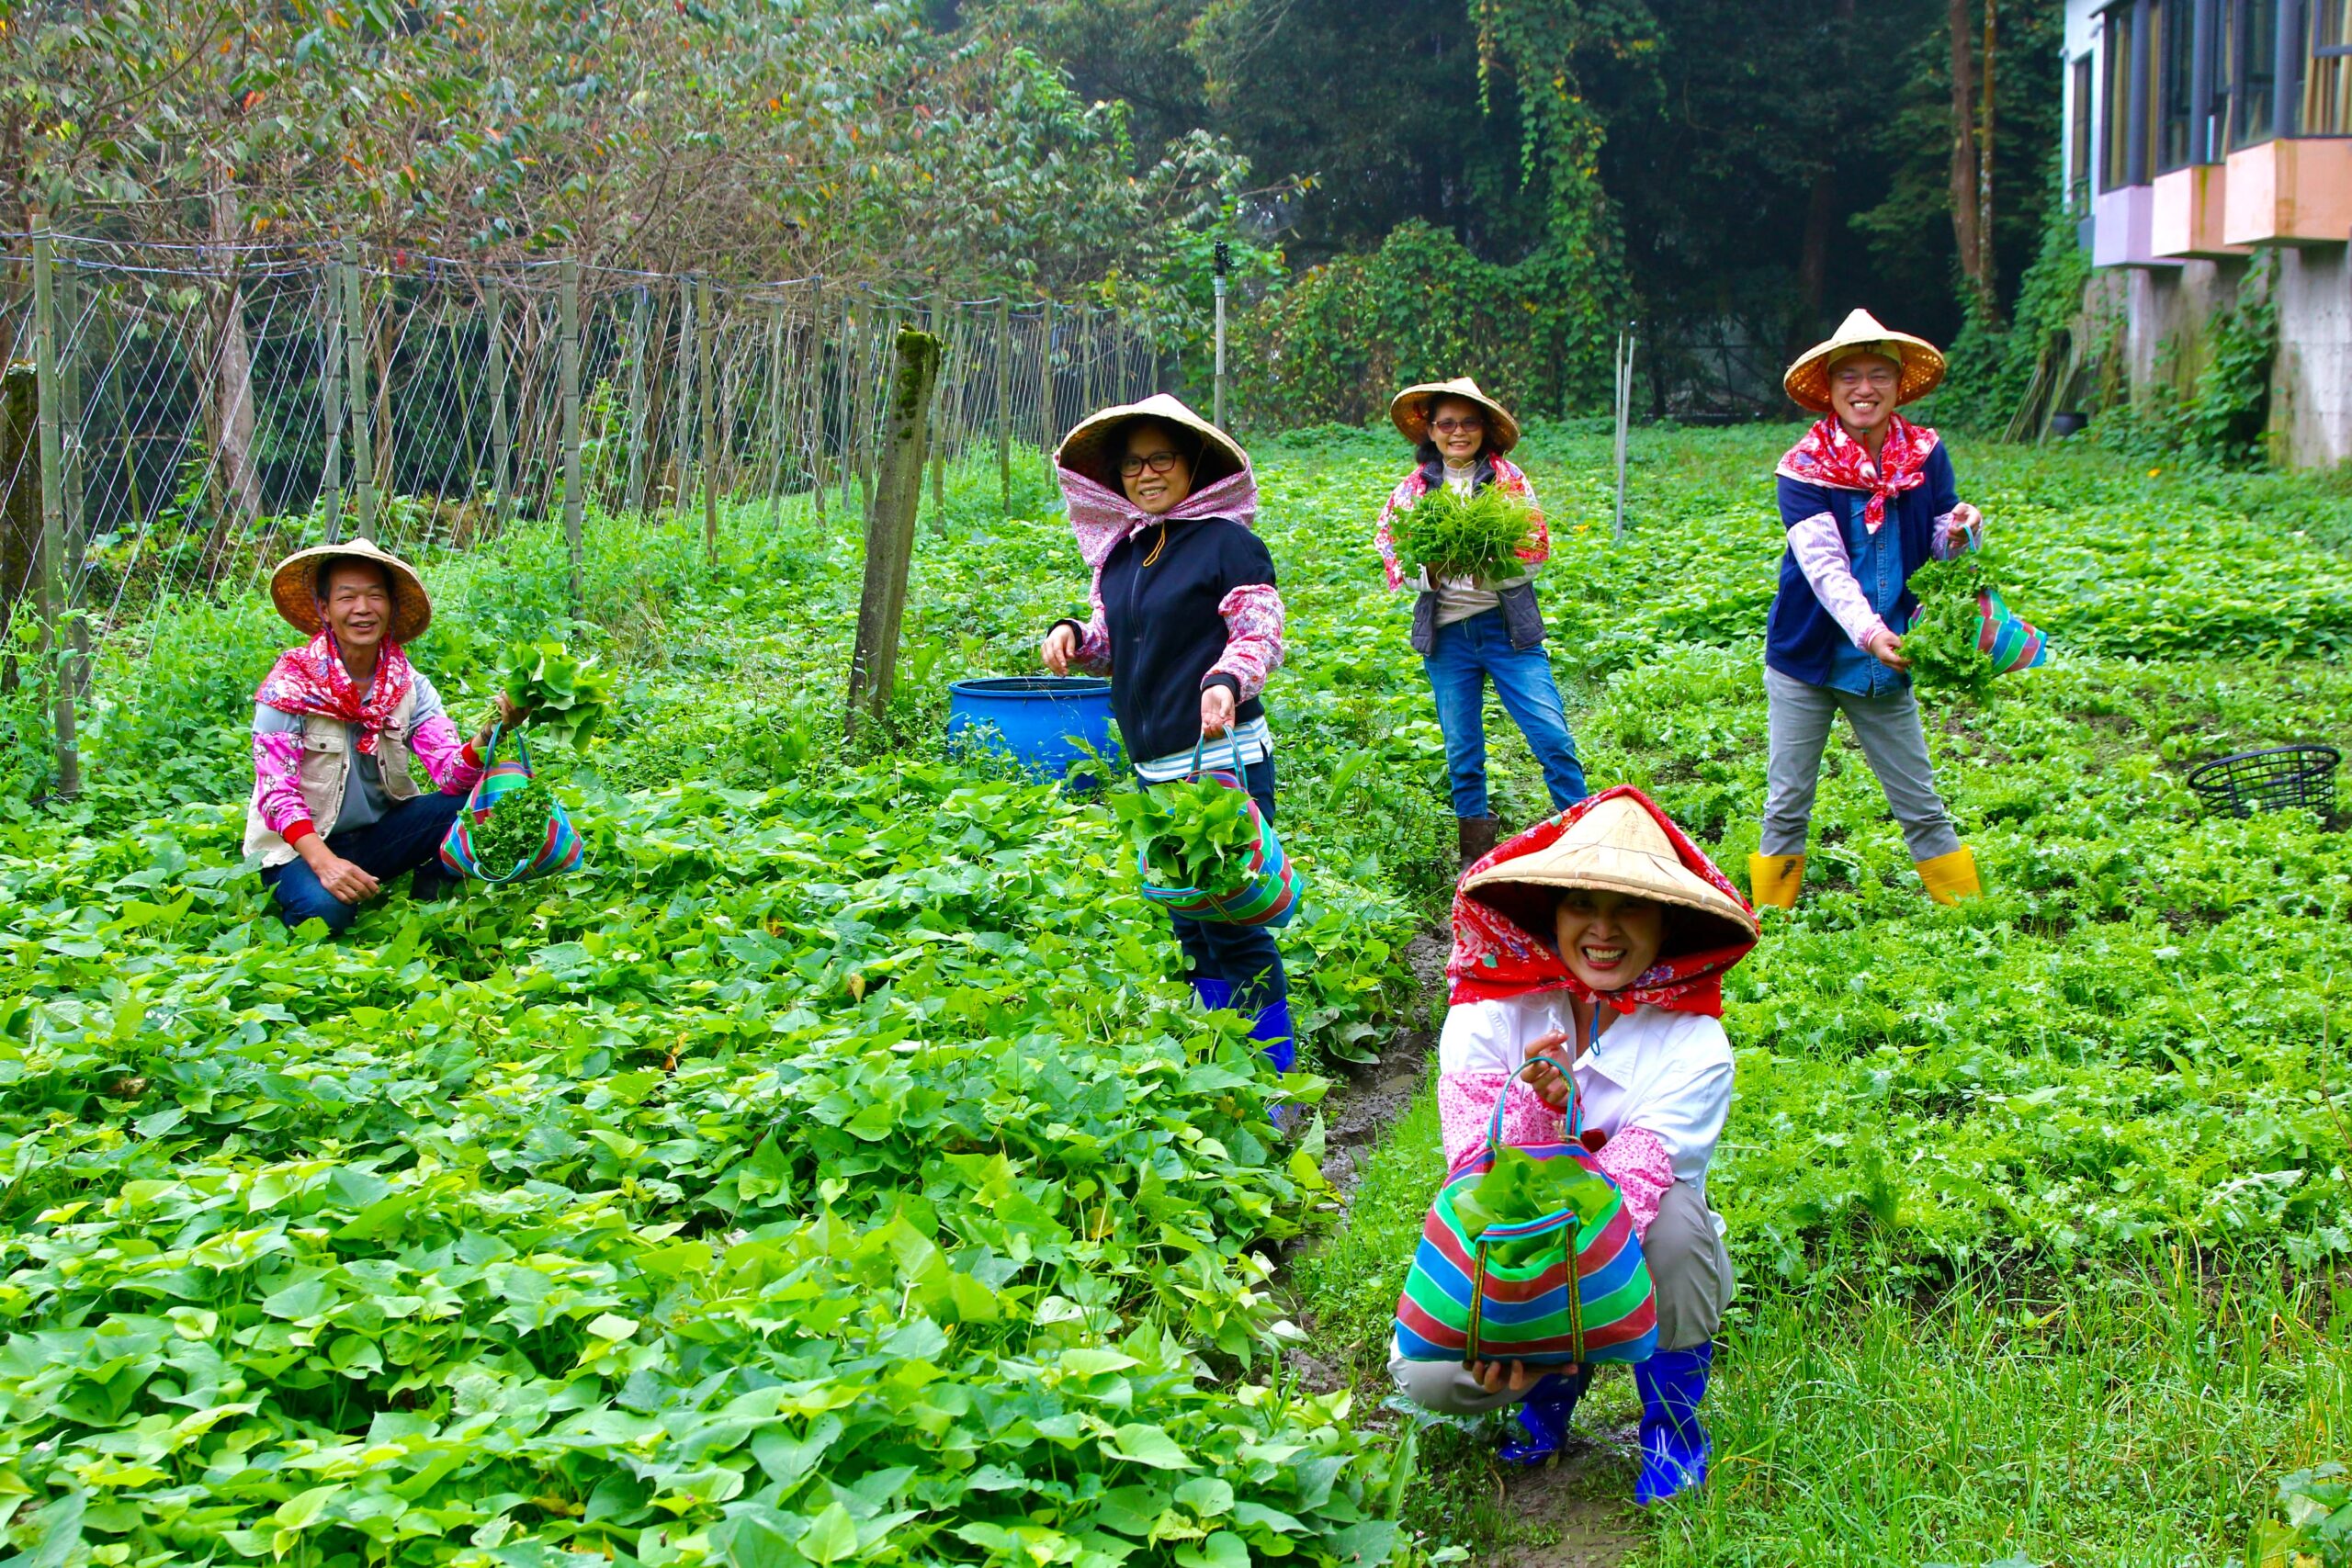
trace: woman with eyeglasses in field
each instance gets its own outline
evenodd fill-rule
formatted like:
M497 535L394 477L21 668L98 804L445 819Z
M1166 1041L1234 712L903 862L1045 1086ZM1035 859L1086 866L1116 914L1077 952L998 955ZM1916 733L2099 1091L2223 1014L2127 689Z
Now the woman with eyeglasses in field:
M1525 570L1502 579L1432 578L1426 570L1418 574L1410 643L1424 660L1446 750L1461 866L1465 870L1496 846L1501 826L1489 811L1484 721L1485 689L1490 680L1506 712L1520 728L1543 772L1553 808L1560 811L1587 795L1586 781L1544 643L1545 633L1531 571L1549 557L1548 535L1526 475L1507 458L1521 434L1514 416L1468 378L1408 387L1391 401L1392 423L1417 448L1418 467L1394 489L1379 514L1374 540L1392 592L1407 582L1393 535L1398 518L1429 494L1448 488L1466 498L1492 486L1522 499L1533 512L1533 531L1515 554Z
M1207 763L1239 763L1248 790L1270 824L1276 814L1273 744L1260 694L1283 656L1283 612L1269 549L1251 529L1259 499L1250 459L1235 440L1170 395L1091 414L1066 435L1055 457L1071 525L1091 574L1090 621L1057 621L1040 644L1041 659L1056 675L1076 669L1110 676L1114 709L1130 763L1147 784L1182 778ZM1194 988L1204 1006L1250 1014L1261 1048L1278 1071L1290 1071L1295 1057L1282 959L1271 931L1260 926L1205 922L1171 915Z

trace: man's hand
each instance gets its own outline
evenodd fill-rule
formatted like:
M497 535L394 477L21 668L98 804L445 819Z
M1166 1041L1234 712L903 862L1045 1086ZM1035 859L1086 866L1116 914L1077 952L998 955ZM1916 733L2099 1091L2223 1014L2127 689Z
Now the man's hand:
M381 890L378 878L356 863L340 858L327 849L322 839L314 833L305 837L296 849L326 891L341 902L354 906L376 895Z
M1060 623L1048 632L1040 644L1040 656L1043 662L1052 673L1057 676L1066 675L1078 651L1078 638L1070 626Z
M1224 737L1234 722L1237 707L1233 689L1221 682L1203 689L1200 707L1203 735L1210 739Z
M1865 649L1888 668L1900 671L1908 670L1910 662L1901 650L1903 639L1890 629L1882 628L1871 634L1865 644Z

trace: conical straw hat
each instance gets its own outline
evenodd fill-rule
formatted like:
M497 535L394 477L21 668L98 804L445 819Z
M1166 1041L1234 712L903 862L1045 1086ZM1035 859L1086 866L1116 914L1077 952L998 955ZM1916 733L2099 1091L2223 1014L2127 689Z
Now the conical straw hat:
M1758 931L1755 919L1737 900L1686 867L1662 828L1639 801L1628 795L1600 801L1548 846L1496 863L1463 881L1461 892L1475 895L1532 934L1549 939L1559 890L1573 888L1611 891L1653 900L1699 918L1670 920L1664 957L1754 941Z
M1194 466L1191 487L1196 491L1250 467L1244 449L1232 437L1170 394L1162 393L1132 404L1115 405L1089 415L1067 434L1054 454L1057 466L1092 479L1116 492L1121 487L1117 468L1128 424L1148 419L1196 434L1203 442L1201 457Z
M1832 412L1828 378L1829 368L1838 360L1858 353L1876 353L1894 360L1903 367L1895 399L1899 406L1931 392L1945 376L1945 358L1939 350L1921 338L1885 328L1865 309L1853 310L1832 337L1806 351L1784 373L1784 386L1792 400L1813 412Z
M274 570L270 583L272 600L282 617L307 636L315 636L321 628L318 594L321 573L329 561L344 559L373 561L384 567L392 586L394 604L390 639L403 645L423 635L432 617L431 603L421 578L413 567L363 537L303 549L287 557Z
M1482 391L1473 378L1465 377L1442 382L1423 383L1408 387L1393 397L1389 411L1393 423L1407 439L1417 445L1427 437L1430 411L1436 400L1445 397L1460 398L1479 405L1488 415L1487 445L1496 455L1505 455L1519 443L1522 432L1514 416L1497 400Z

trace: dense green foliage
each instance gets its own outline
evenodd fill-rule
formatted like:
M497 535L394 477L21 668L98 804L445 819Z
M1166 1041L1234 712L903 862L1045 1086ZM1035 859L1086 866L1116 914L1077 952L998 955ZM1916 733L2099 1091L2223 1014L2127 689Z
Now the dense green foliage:
M1410 572L1428 571L1432 579L1467 577L1491 581L1519 576L1526 567L1515 553L1528 545L1535 525L1534 509L1524 497L1492 485L1466 498L1448 485L1438 485L1393 519L1392 531L1398 559Z
M1118 794L1111 802L1140 865L1157 886L1225 896L1238 891L1250 877L1248 856L1261 838L1247 791L1209 777L1173 781Z
M1989 694L1995 672L1990 656L1980 647L1981 615L1978 596L1988 585L1984 562L1974 553L1924 564L1909 580L1920 606L1902 637L1902 651L1915 685L1924 691L1945 691L1981 700Z
M566 624L560 535L529 526L482 556L430 561L437 614L416 658L439 681L486 678L517 638L598 647L627 684L610 733L550 756L590 841L586 872L425 906L388 898L339 946L289 937L237 858L251 686L281 634L260 602L179 604L108 649L85 800L0 822L0 1485L21 1498L9 1540L41 1562L300 1558L307 1563L964 1562L1372 1562L1422 1529L1461 1530L1361 1415L1377 1398L1306 1393L1274 1356L1297 1337L1267 1252L1327 1204L1313 1123L1286 1144L1267 1112L1278 1088L1238 1020L1193 1011L1107 805L1077 801L934 740L947 679L1020 671L1083 579L1025 464L1022 520L998 523L985 462L919 543L894 741L837 742L855 547L794 508L730 516L714 570L692 531L590 517L589 625ZM1931 748L1989 892L1957 910L1927 903L1866 769L1841 743L1825 767L1805 897L1725 985L1738 1094L1710 1190L1753 1292L1722 1358L1718 1486L1658 1526L1663 1562L1982 1561L2017 1544L2125 1562L2217 1560L2352 1404L2321 1273L2352 1248L2335 1014L2352 953L2352 849L2308 816L2206 818L2182 776L2217 751L2339 732L2352 704L2346 497L2274 475L2149 476L2098 453L1961 450L1960 479L2064 660L1933 721ZM1318 887L1314 909L1283 934L1304 1046L1325 1062L1420 1011L1400 950L1440 903L1453 848L1440 736L1369 539L1377 503L1410 459L1392 434L1330 430L1260 452L1267 536L1290 607L1290 660L1267 693L1281 747L1283 837ZM1755 845L1765 748L1756 653L1781 543L1768 478L1788 431L1640 438L1627 540L1609 538L1603 437L1547 425L1521 448L1555 523L1545 612L1592 778L1643 785L1736 876ZM1301 1270L1321 1353L1374 1361L1439 1167L1426 1107L1358 1193L1354 1232ZM1528 820L1543 794L1498 724L1497 811ZM1433 1438L1421 1466L1469 1463Z
M572 655L561 642L518 643L508 649L495 682L509 702L527 714L527 725L548 738L571 745L585 740L608 720L613 681L593 654L584 659Z
M469 837L475 863L488 877L509 877L528 863L546 844L550 814L558 802L545 780L534 777L522 786L497 797L486 819L472 826Z

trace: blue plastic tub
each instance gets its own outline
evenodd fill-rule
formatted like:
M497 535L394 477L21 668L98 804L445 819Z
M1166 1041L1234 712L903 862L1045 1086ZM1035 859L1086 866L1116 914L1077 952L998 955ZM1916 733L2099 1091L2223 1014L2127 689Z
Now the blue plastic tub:
M1062 780L1080 791L1101 788L1106 781L1081 743L1115 765L1118 752L1113 741L1109 681L1096 678L1039 676L970 680L951 683L947 734L1004 751L1035 774Z

